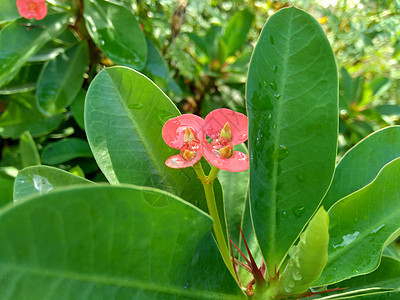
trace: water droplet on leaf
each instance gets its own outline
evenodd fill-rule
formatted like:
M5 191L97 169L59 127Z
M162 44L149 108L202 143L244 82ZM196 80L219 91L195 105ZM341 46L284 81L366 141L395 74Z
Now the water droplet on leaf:
M271 88L275 91L278 89L277 85L275 81L271 81L269 84Z
M139 109L143 108L143 104L137 103L133 104L131 104L127 106L131 109Z
M292 210L295 216L297 217L301 217L301 216L305 211L305 207L301 206L297 207L294 207Z
M293 269L292 274L293 279L297 281L301 280L303 278L301 273L299 269L295 268L297 269Z
M274 94L274 96L277 100L281 97L280 93L276 93L278 94Z
M273 70L274 73L277 73L278 69L278 66L276 65L274 65L272 70Z
M273 36L270 36L269 38L270 40L270 42L273 46L274 44L274 40Z
M284 218L288 218L289 216L287 212L285 211L282 212L282 217Z

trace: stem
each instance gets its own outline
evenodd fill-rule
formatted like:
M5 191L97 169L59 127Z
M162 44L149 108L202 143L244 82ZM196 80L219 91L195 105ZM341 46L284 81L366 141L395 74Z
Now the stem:
M235 271L234 271L226 241L224 235L216 204L215 197L213 189L213 182L219 170L213 166L210 175L215 177L206 176L199 161L193 167L198 177L202 183L204 189L208 210L210 215L213 220L213 225L214 235L221 254L224 261L229 270L234 278L236 278Z

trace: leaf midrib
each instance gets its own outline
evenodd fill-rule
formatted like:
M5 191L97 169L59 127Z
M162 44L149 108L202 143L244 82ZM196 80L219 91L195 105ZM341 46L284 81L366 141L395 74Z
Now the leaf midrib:
M281 93L281 99L277 101L278 105L276 121L276 128L277 128L273 143L274 147L273 153L277 153L281 134L280 128L281 126L282 113L281 112L286 93L286 84L284 84L287 75L288 65L288 56L290 52L290 39L287 38L283 53L282 54L283 58L282 63L282 74L279 79L279 86L282 86ZM277 203L277 193L276 189L278 184L278 160L275 159L273 162L272 179L272 184L273 188L272 190L271 197L272 203L269 217L271 221L269 225L270 233L270 237L269 244L274 245L269 248L271 249L276 249L276 235L277 221L276 217ZM292 22L289 22L287 28L287 37L291 37L292 27ZM271 262L276 264L276 266L280 266L280 261L278 262ZM293 14L292 11L291 9L291 14Z

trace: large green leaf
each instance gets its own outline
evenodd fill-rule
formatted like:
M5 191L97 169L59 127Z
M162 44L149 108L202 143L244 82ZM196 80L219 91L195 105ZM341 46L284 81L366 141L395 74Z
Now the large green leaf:
M84 16L88 31L96 45L105 53L105 55L115 63L141 70L145 65L147 57L147 46L145 36L141 29L139 24L132 12L122 6L105 1L84 0Z
M338 124L337 109L338 104L337 81L337 73L334 57L328 41L317 21L304 11L291 7L280 11L271 17L264 27L252 57L249 69L247 87L247 103L249 122L250 175L250 189L251 211L255 229L267 267L271 270L280 265L288 250L318 206L330 183L335 165Z
M38 81L37 98L39 108L46 114L51 115L62 112L66 106L70 105L77 95L81 87L84 80L83 76L88 67L89 59L88 45L86 41L82 41L68 50L64 53L60 54L46 65L41 74Z
M41 163L40 158L36 144L28 130L21 135L19 147L20 151L22 165L24 168L29 166L36 165L40 165Z
M51 165L56 165L76 158L83 157L92 157L92 153L88 144L86 140L81 139L77 138L69 138L51 143L45 146L42 152L41 158L43 163Z
M32 198L20 202L0 212L0 239L2 246L0 250L0 276L2 284L2 299L40 299L47 298L68 299L72 298L87 299L214 299L240 299L245 297L225 266L210 235L212 220L199 210L170 194L152 189L133 187L90 186L66 189Z
M16 20L5 27L0 33L0 87L10 82L15 75L25 62L44 45L48 41L62 32L66 27L70 14L61 13L49 14L41 21L31 20L29 23L33 25L29 30L22 24L25 24L25 19L21 18Z
M391 126L375 132L364 139L346 153L336 167L335 174L331 185L327 193L324 198L323 203L326 208L331 207L336 201L365 186L373 180L384 165L396 158L400 156L400 126Z
M167 120L180 114L177 108L160 89L145 76L133 70L123 67L113 67L102 70L93 81L88 91L85 106L85 126L89 143L96 161L109 182L113 184L122 183L128 183L159 188L179 196L206 211L206 203L202 186L192 168L180 169L172 169L165 166L165 161L168 157L177 154L178 150L170 148L163 140L161 134L163 125Z
M60 169L47 166L31 166L19 171L14 183L14 193L13 191L14 202L30 196L45 194L58 188L73 185L94 183L93 182Z
M338 283L328 288L341 288L346 287L345 292L368 289L369 288L379 288L396 289L400 289L400 261L395 259L383 256L379 267L373 272L369 274L362 276L355 277Z
M365 187L342 199L332 206L328 213L331 221L328 262L321 276L314 285L324 285L337 282L348 278L368 273L374 270L378 265L382 251L389 238L396 234L400 227L400 157L385 166L379 173L375 180Z
M24 93L22 94L18 94L12 97L9 105L6 110L2 115L0 119L0 135L5 138L9 138L18 139L23 132L28 131L34 137L40 136L49 133L59 126L63 118L62 114L55 115L50 117L46 117L38 110L34 96L28 93Z

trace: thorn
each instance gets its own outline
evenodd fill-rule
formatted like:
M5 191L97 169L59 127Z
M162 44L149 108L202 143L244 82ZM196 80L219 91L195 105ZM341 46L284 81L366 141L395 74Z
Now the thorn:
M241 255L245 260L249 267L251 266L251 263L241 251L231 239L230 240L230 241L235 247Z
M238 275L237 269L235 263L235 259L233 251L232 243L233 243L231 239L230 240L231 256L231 258L233 266L237 280L238 283L240 287L242 286Z
M265 283L265 280L263 276L257 266L256 262L255 262L250 250L245 239L244 235L240 226L239 227L240 231L246 248L251 262L250 267L251 265L252 272L256 281L257 282L261 283Z

